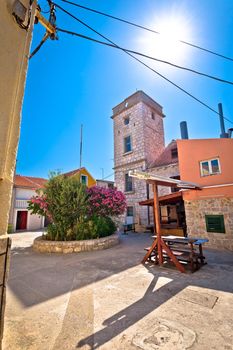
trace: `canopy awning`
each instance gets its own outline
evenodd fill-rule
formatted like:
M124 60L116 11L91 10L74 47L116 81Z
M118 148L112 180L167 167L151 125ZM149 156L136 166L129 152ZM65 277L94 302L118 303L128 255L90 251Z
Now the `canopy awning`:
M153 174L141 171L136 170L132 170L130 171L129 172L129 176L130 176L143 180L147 181L149 183L156 183L157 185L170 187L174 187L186 189L200 189L200 186L194 183L181 180L179 180L171 178Z
M159 203L160 204L171 204L177 202L177 201L182 199L182 192L175 192L170 194L158 197ZM139 205L146 206L153 206L154 204L154 199L152 198L153 199L149 199L142 201L139 202Z

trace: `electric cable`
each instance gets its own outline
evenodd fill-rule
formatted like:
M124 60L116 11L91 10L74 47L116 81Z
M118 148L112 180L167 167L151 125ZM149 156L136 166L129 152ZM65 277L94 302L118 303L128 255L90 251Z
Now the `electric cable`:
M158 31L152 29L124 19L105 13L88 7L66 0L61 0L61 1L86 10L113 19L127 24L144 30L157 34L161 35L162 34ZM216 52L214 51L200 46L183 40L175 40L181 43L192 47L203 51L220 57L227 60L233 61L233 58Z
M169 79L151 67L150 66L139 59L132 54L126 51L122 48L121 48L111 40L87 24L65 9L59 5L55 3L53 4L57 6L57 8L58 8L68 15L94 32L106 40L120 49L128 55L143 65L156 74L162 78L193 99L199 103L219 116L219 112L214 109L196 97L186 90ZM232 124L233 124L233 122L229 119L225 117L224 118L225 120Z
M108 43L89 37L79 33L67 30L61 28L57 28L57 32L58 31L69 34L100 44L110 47L118 49L147 58L155 61L169 65L175 68L183 70L202 76L227 84L233 85L232 81L227 80L198 71L193 69L178 65L168 61L149 56L140 52L128 49Z

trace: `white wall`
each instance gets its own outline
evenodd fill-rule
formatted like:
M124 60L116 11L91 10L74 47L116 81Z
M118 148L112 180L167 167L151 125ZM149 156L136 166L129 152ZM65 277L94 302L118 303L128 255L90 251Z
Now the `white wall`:
M35 190L29 189L20 188L16 188L15 194L15 198L18 199L31 199L32 196L36 195L36 194Z
M20 211L26 211L28 212L27 221L27 226L26 230L38 230L43 228L44 226L44 217L34 214L31 215L30 213L31 212L26 209L14 209L13 218L13 229L14 233L16 230L17 216L17 212Z
M27 224L27 230L35 230L40 229L44 227L44 217L34 214L31 215L27 208L15 208L15 203L14 201L13 216L13 230L16 231L17 213L19 210L28 211ZM36 194L35 190L31 189L21 188L15 188L15 200L19 199L24 200L28 200L32 198Z

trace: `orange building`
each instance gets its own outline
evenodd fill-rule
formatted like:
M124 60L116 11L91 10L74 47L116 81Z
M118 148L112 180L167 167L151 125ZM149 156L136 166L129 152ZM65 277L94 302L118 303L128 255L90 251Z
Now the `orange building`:
M178 156L179 161L180 179L196 183L200 186L201 190L189 190L183 191L182 195L184 202L187 230L189 236L208 237L211 246L221 247L233 250L233 163L232 159L233 149L233 139L227 138L221 138L219 139L187 139L177 140Z

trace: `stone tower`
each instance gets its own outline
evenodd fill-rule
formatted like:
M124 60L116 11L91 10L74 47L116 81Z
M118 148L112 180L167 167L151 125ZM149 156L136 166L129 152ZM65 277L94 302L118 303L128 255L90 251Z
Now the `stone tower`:
M147 199L148 195L148 190L145 182L128 176L128 172L133 169L144 170L159 156L164 149L164 139L163 116L162 107L156 102L142 91L138 91L127 98L122 102L113 108L114 138L114 167L116 187L126 195L127 201L127 212L123 220L128 223L134 222L138 224L142 227L148 224L148 212L146 207L142 207L138 205L139 201Z

